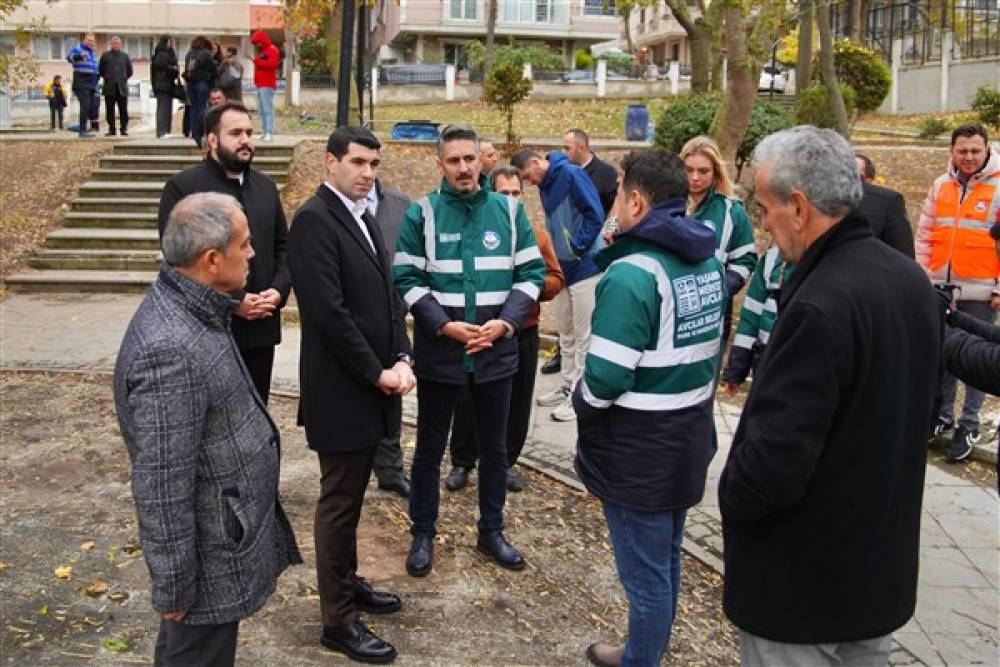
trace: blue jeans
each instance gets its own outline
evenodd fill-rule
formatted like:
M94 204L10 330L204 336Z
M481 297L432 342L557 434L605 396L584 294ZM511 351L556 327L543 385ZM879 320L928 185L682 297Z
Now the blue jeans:
M190 123L191 135L200 148L202 144L202 139L205 133L203 122L203 117L207 107L208 98L212 85L211 81L202 81L190 85L188 92L191 104Z
M675 617L680 581L680 553L686 510L658 512L642 512L629 509L604 501L603 508L610 534L619 576L629 600L629 619L628 634L621 667L657 667L669 645L671 630Z
M79 113L79 133L83 134L88 131L89 123L91 116L91 107L96 94L94 90L87 88L75 88L73 91L78 100L80 108Z
M985 398L984 392L966 384L964 401L957 425L971 431L979 431L979 413ZM956 397L958 380L952 374L944 373L941 383L942 402L939 414L940 418L950 423L954 423L954 405ZM988 301L959 301L958 310L983 321L993 323L995 319L995 314Z
M274 134L274 97L275 89L266 87L257 87L257 105L262 125L262 134Z
M436 534L440 494L440 468L456 403L464 389L463 385L446 384L419 378L416 449L411 468L411 492L409 510L412 523L411 533L415 536ZM506 432L510 409L512 378L507 378L492 382L476 384L469 381L467 387L471 397L471 408L474 417L476 441L479 447L480 468L478 485L480 516L478 527L480 535L486 535L501 532L503 528L503 512L506 496L507 463L506 456Z

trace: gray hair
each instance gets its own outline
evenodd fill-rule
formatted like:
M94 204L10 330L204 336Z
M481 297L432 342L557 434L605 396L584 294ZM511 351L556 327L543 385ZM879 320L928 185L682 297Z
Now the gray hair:
M439 158L443 156L444 145L452 141L466 140L474 142L475 146L475 152L478 154L480 150L480 141L476 132L471 128L458 125L449 125L441 130L437 145L437 152Z
M864 194L853 149L843 137L832 130L806 125L801 125L765 137L754 150L754 160L758 168L768 166L767 183L771 193L782 202L787 201L793 190L801 191L815 208L828 216L841 216L857 206Z
M233 236L233 212L242 212L242 205L233 197L226 194L211 192L203 192L186 196L177 203L170 214L161 242L164 259L170 266L184 268L192 266L204 252L215 249L224 254Z

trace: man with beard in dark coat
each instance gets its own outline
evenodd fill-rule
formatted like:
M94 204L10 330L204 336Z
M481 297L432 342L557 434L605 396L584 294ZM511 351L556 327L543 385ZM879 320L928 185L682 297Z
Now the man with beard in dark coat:
M795 271L781 292L779 319L757 369L757 378L747 399L719 485L719 505L723 521L725 570L724 611L739 630L743 665L886 665L893 633L913 616L916 599L921 506L926 459L926 436L938 381L943 322L931 285L914 262L874 237L869 224L855 209L863 194L850 144L835 132L803 125L766 137L755 150L755 196L762 209L762 227L772 234L784 260L795 263Z
M266 403L268 399L275 346L281 342L280 313L292 287L286 256L286 243L288 228L276 185L271 178L249 167L254 154L253 129L248 110L239 102L230 101L208 109L204 115L205 140L209 151L203 162L172 177L164 187L159 206L159 231L161 239L171 210L180 199L195 192L219 192L232 195L240 202L249 221L255 254L245 288L232 293L234 300L232 332L261 399Z

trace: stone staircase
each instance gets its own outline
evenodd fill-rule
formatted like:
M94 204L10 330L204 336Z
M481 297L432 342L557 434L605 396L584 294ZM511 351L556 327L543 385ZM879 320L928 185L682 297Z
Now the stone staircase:
M189 139L118 142L110 155L102 157L90 180L81 185L62 221L63 226L49 233L43 248L27 261L28 269L6 277L6 289L12 292L143 292L155 278L160 259L157 229L157 213L162 187L172 175L201 161L198 150ZM298 141L277 141L258 144L253 164L254 168L273 178L281 190L287 182L291 163Z

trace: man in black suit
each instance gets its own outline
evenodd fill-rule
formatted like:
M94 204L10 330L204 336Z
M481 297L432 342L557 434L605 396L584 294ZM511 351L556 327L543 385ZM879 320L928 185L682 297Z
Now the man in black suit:
M339 127L328 139L325 161L328 176L315 195L296 212L289 237L289 265L300 309L301 325L300 384L300 421L305 427L308 446L317 452L322 477L314 527L318 584L323 627L320 643L357 661L383 663L393 661L397 650L374 634L359 619L359 612L390 613L402 607L399 596L376 591L357 574L357 526L378 443L392 434L400 422L401 396L415 387L410 346L398 297L394 289L390 256L369 214L365 198L374 183L379 163L380 141L365 128Z
M233 196L240 202L248 219L255 253L245 287L231 294L238 305L233 308L232 333L258 393L264 402L268 401L275 346L281 342L280 313L292 288L286 258L287 224L276 185L271 178L249 167L254 155L253 128L249 113L241 103L230 101L208 109L204 116L205 144L209 151L204 161L173 176L164 187L159 205L158 226L161 241L170 214L176 204L187 195L199 192L217 192Z
M875 170L873 163L868 157L860 153L855 153L859 174L863 184L863 197L858 208L861 215L868 219L875 237L911 258L914 258L914 246L913 233L907 215L903 196L898 192L874 184Z
M384 186L377 177L373 186L366 197L368 211L374 218L376 225L381 233L385 247L390 257L394 254L395 248L403 218L411 202L409 198L403 193ZM400 422L395 422L395 431L380 441L376 449L373 467L380 489L394 492L406 499L410 495L410 483L405 475L403 458L400 443ZM401 315L405 317L405 307Z

